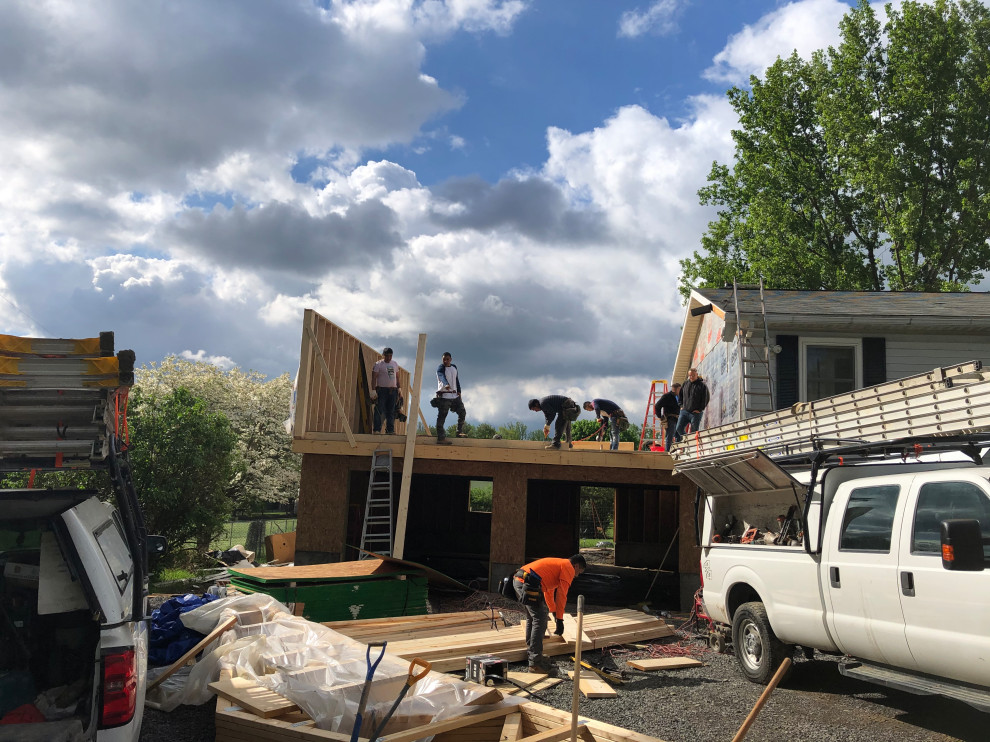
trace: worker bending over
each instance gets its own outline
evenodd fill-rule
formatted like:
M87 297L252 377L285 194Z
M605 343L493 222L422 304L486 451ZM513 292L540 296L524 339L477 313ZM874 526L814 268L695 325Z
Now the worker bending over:
M563 616L569 588L575 577L583 573L587 566L585 558L579 554L566 559L550 557L539 559L524 566L514 574L513 585L517 597L527 611L526 633L528 668L530 672L550 673L552 669L549 660L543 653L543 640L548 624L548 610L554 614L556 622L555 635L562 636L564 628Z

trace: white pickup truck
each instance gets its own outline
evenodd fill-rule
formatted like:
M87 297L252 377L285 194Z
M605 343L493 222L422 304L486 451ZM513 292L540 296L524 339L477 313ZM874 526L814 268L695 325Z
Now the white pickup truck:
M767 683L794 647L843 654L858 661L839 665L843 673L915 693L947 695L990 712L990 572L984 571L990 564L990 467L960 461L941 463L866 463L824 466L815 471L816 484L809 488L810 472L795 477L758 451L736 457L735 472L758 472L768 480L754 491L705 496L698 501L704 610L715 623L714 633L730 639L741 670L753 682Z

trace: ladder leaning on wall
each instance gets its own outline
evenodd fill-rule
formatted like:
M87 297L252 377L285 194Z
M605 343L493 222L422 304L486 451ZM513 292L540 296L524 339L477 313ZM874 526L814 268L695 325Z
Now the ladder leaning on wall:
M391 557L393 541L392 465L392 453L390 449L377 449L373 453L360 548L359 559L369 558L368 551Z
M770 366L771 345L767 320L763 278L759 279L760 310L758 321L762 326L743 325L739 305L739 284L733 279L733 298L736 330L740 380L739 399L739 412L741 420L773 410L773 385Z

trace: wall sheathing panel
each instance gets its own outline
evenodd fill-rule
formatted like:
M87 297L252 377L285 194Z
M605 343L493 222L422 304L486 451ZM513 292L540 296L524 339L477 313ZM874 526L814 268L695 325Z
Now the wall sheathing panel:
M297 563L318 563L339 561L343 550L347 524L347 499L349 472L347 461L340 458L307 454L303 456L301 473L296 538L296 552L308 552L311 556L302 561L297 558Z
M559 466L481 461L416 459L413 478L422 475L441 475L493 481L489 558L489 585L495 590L502 577L512 574L527 558L526 535L532 524L527 524L527 505L532 483L548 483L658 489L665 488L672 501L674 494L669 488L678 488L677 522L680 526L676 548L664 567L681 573L681 606L688 606L698 583L699 550L694 535L694 508L695 487L687 480L668 471L607 467ZM297 561L307 564L341 559L347 539L348 504L363 502L371 461L370 457L312 454L304 454L297 536ZM671 537L671 523L662 523L658 560ZM402 469L403 458L393 457L393 476L397 483ZM661 521L668 520L667 501L661 503ZM418 511L424 508L422 496L413 505ZM337 554L332 560L325 558L327 554ZM411 521L420 516L413 512Z
M380 359L380 350L363 343L312 310L305 310L297 404L304 407L297 411L294 437L303 438L312 433L345 433L343 418L347 419L353 433L373 433L363 422L360 397L358 390L362 381L370 385L371 370L375 362ZM306 324L313 330L342 405L342 409L338 409L311 341L305 329ZM398 382L401 396L408 400L410 387L410 373L400 366ZM396 434L405 435L405 424L396 422ZM364 367L360 367L363 355Z

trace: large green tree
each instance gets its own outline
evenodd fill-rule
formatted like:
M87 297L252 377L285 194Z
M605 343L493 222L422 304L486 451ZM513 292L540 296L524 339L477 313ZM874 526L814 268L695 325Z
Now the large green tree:
M763 79L752 77L750 89L732 88L727 94L739 118L733 166L713 163L708 186L698 191L702 203L720 208L702 239L702 251L683 261L682 291L693 285L721 285L734 279L753 282L761 275L769 287L798 289L963 291L983 277L990 261L990 9L975 0L936 0L932 3L906 2L898 10L888 5L886 22L882 25L869 3L862 0L841 20L841 44L803 60L796 53L771 65Z
M237 437L238 451L245 465L233 485L233 493L238 509L247 510L266 502L284 503L298 496L301 457L291 452L291 439L283 425L288 417L292 383L288 373L272 379L256 372L245 372L238 368L225 370L213 364L170 356L158 364L152 364L137 371L137 388L149 394L185 388L198 398L202 399L210 411L222 413L229 421Z
M220 535L231 512L234 485L242 468L238 454L238 438L226 417L220 412L211 411L206 403L183 388L151 394L135 387L131 399L129 451L135 486L139 496L149 532L165 536L168 546L165 559L174 564L183 563L186 544L195 543L199 554L205 551L213 539Z

